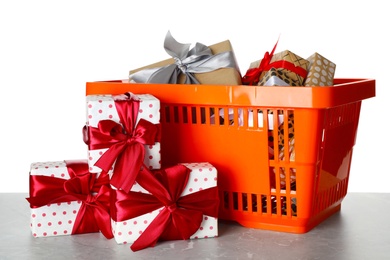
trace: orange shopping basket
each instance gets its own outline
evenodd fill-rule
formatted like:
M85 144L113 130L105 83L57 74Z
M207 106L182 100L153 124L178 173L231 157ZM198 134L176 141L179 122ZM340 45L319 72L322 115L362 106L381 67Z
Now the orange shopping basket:
M296 233L305 233L336 212L340 210L342 200L346 196L353 148L356 139L361 101L375 96L375 79L334 79L334 86L321 87L241 86L165 84L145 84L125 83L121 81L90 82L86 83L86 94L122 94L128 91L137 94L152 94L161 101L161 112L162 138L161 144L162 162L163 167L183 162L211 162L218 170L218 183L220 195L219 219L235 221L247 227Z

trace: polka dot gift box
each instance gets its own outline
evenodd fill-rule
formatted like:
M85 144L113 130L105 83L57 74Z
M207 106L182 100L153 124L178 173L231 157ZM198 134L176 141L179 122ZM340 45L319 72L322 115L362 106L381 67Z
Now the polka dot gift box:
M31 164L30 173L30 197L26 199L30 204L31 218L30 225L32 233L34 237L45 237L86 233L101 232L107 238L113 238L111 227L109 208L110 199L109 201L110 189L108 183L108 174L102 174L96 179L97 174L92 174L88 172L88 164L86 160L74 160L70 161L36 162Z
M309 67L308 74L305 80L304 86L333 86L333 81L336 67L335 63L330 61L318 53L314 53L307 59L310 63Z
M88 145L88 160L90 172L97 173L103 170L109 172L111 184L116 188L120 188L129 191L133 184L140 168L144 166L150 169L158 169L161 167L160 140L160 100L149 94L143 94L135 95L131 93L114 96L110 95L89 95L86 97L87 113L87 123L84 129L84 140Z
M195 239L200 238L209 238L218 236L218 207L219 203L217 187L217 170L209 163L191 163L181 164L158 171L141 171L137 178L137 182L128 194L120 190L112 190L111 197L112 201L111 206L112 227L115 240L119 244L132 244L131 249L135 251L154 245L159 240Z

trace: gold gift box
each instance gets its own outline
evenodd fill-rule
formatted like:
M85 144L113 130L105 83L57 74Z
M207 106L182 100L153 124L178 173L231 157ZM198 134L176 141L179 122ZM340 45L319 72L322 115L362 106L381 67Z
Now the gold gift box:
M304 86L333 86L333 82L336 66L336 64L327 59L318 53L313 53L307 60L310 62L307 76L304 83Z
M258 84L260 86L265 86L265 85L270 78L275 76L282 80L282 81L291 86L294 82L291 81L287 74L289 73L287 71L283 69L279 69L271 68L269 71L265 72L265 73L261 79ZM274 84L273 84L273 86L278 86Z
M194 74L195 78L199 81L200 84L219 85L242 85L241 80L241 75L237 64L237 68L221 68L210 72L202 73L198 73ZM209 46L208 46L213 54L216 54L225 52L230 51L234 54L232 46L229 40L228 40ZM171 58L133 70L129 71L129 76L134 73L144 69L154 68L161 67L172 64L175 62L173 58ZM180 73L178 80L178 84L183 84L185 81L185 75ZM237 63L235 58L235 57L234 57L236 65Z
M306 71L307 71L310 63L308 60L304 59L301 57L288 50L284 50L286 51L283 51L273 55L270 62L271 67L272 67L272 63L278 61L283 60L291 63L296 67L300 67ZM276 69L284 71L286 76L290 79L290 85L293 86L303 86L303 85L305 78L289 70L281 68L276 68ZM250 68L256 68L260 66L261 60L260 60L253 62L250 64ZM262 72L259 78L259 83L261 82L263 77L267 72L268 70Z

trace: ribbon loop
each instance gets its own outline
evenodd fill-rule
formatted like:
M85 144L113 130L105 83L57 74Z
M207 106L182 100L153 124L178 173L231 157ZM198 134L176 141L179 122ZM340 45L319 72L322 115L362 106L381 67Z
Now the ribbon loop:
M164 83L177 84L179 75L181 74L185 75L185 84L199 84L198 80L195 78L194 73L204 73L223 68L238 68L232 51L223 52L213 55L211 49L203 44L197 42L194 47L190 50L190 44L183 44L178 42L174 39L169 30L165 36L164 47L165 51L174 59L174 64L170 64L162 67L144 69L134 73L129 76L130 80L140 83Z

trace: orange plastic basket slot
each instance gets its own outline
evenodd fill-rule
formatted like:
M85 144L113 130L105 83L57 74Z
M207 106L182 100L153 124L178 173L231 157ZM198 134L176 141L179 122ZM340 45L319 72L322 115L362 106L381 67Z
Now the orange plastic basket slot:
M320 87L280 87L163 84L143 84L125 83L121 81L90 82L86 83L86 94L121 94L128 91L137 94L152 94L160 100L162 133L161 149L163 166L168 166L182 162L211 162L218 170L218 183L221 199L219 214L220 219L236 221L244 226L285 232L302 233L307 232L340 209L341 202L346 195L353 147L355 143L361 105L361 101L375 96L375 79L334 79L334 86Z

